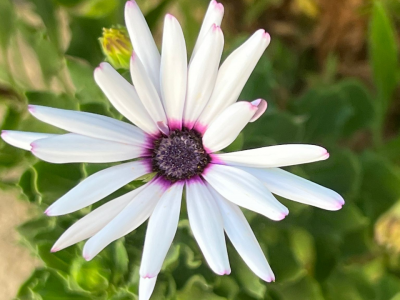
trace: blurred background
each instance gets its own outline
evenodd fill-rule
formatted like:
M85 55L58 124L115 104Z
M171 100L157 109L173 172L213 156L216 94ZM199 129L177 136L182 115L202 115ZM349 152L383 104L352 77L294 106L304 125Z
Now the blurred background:
M225 36L225 57L257 29L265 28L273 39L243 91L240 99L251 100L261 97L269 102L268 110L262 118L249 125L229 149L234 150L286 143L308 143L320 145L328 149L331 155L328 161L288 168L293 172L337 191L345 198L346 204L340 212L330 212L282 200L290 208L291 214L282 222L274 222L250 212L245 213L276 275L276 283L267 284L259 280L247 267L228 242L232 271L230 276L217 277L208 268L190 232L184 206L177 235L163 267L152 299L241 300L263 299L274 300L310 299L315 300L400 300L400 99L399 78L400 0L221 0L225 7L225 16L222 26ZM42 300L75 299L110 299L115 300L136 299L139 266L146 226L113 243L90 263L80 257L82 243L54 254L49 253L51 246L67 227L92 209L88 208L70 215L54 218L43 217L43 212L47 206L87 176L108 166L80 164L54 165L39 161L28 152L11 147L0 141L0 279L1 299ZM60 131L30 117L27 111L27 103L93 112L121 119L93 81L93 69L105 59L99 40L105 28L124 24L123 11L125 0L0 0L0 129L52 132ZM138 0L159 45L162 35L163 15L168 12L177 16L184 30L189 51L193 48L208 1L204 0ZM139 186L142 182L134 182L117 193Z

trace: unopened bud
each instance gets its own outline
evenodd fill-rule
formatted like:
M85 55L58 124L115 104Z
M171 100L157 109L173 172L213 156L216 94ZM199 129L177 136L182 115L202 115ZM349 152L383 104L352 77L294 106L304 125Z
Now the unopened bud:
M390 250L396 253L400 253L400 201L398 201L389 211L379 218L375 225L375 238L378 244L384 246Z
M99 39L100 41L103 52L107 59L114 68L118 69L122 68L125 69L129 69L129 64L133 49L126 28L119 26L120 27L107 29L108 28L103 28L103 36Z

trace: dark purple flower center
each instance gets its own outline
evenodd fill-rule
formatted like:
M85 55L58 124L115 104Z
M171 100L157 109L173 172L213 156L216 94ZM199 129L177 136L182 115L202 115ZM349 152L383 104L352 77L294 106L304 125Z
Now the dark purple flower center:
M154 141L154 147L152 155L152 163L153 171L159 173L157 174L172 182L185 179L189 179L194 176L200 175L211 160L210 157L203 147L201 135L197 131L193 130L183 129L182 131L176 130L170 132L169 136L162 136Z

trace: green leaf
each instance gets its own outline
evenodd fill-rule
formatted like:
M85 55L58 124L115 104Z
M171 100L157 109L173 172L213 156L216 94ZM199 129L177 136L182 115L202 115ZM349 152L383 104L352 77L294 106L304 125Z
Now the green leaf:
M195 299L198 300L227 300L225 298L218 296L212 292L212 287L208 285L204 278L196 275L190 278L184 288L184 289L178 291L176 295L176 299L179 300Z
M328 160L311 164L305 165L301 167L307 175L307 178L317 183L334 190L346 198L354 196L359 192L361 177L361 166L358 157L352 152L348 150L343 150L329 149L330 157Z
M281 284L278 286L273 286L277 291L281 297L281 299L290 300L305 299L320 300L324 300L324 298L320 286L316 280L309 276L306 276L294 282L290 282L285 284Z
M80 287L85 290L95 292L102 291L106 290L109 284L110 274L110 270L105 267L101 262L99 258L88 262L82 258L78 258L73 261L71 268L71 274L73 278Z
M159 21L161 21L165 11L168 5L170 4L171 0L162 0L161 2L145 15L145 18L149 27L151 31L155 30L157 25Z
M364 171L364 174L360 191L359 200L359 205L367 216L372 220L376 220L380 215L391 207L400 197L400 172L399 168L392 164L384 158L372 153L367 153L362 156L362 163Z
M49 92L44 92L28 91L24 94L26 95L29 104L47 106L57 108L73 110L77 110L77 100L65 94L61 94L57 95Z
M84 61L71 58L67 58L67 66L73 83L76 89L76 95L78 99L81 104L90 103L101 103L107 106L110 104L100 89L95 82L93 76L93 68Z
M15 13L13 5L11 1L9 0L4 0L0 1L0 28L3 28L2 32L0 35L0 46L5 52L5 50L8 46L11 38L15 30Z
M50 37L53 43L58 46L60 41L59 40L59 27L58 22L56 16L56 10L53 1L39 0L31 0L34 4L35 5L35 9L38 14L42 19L46 27Z
M62 277L55 272L50 270L42 269L36 269L33 273L29 279L22 285L17 295L17 299L22 300L29 300L33 299L44 300L65 300L69 299L80 300L93 300L92 296L86 293L72 290L69 286L67 281Z
M347 104L351 106L352 111L351 115L345 124L344 123L343 133L345 136L349 136L357 131L361 129L370 127L374 120L375 116L375 112L372 100L370 93L367 89L363 83L357 80L349 79L351 80L346 80L339 83L338 87L343 95Z
M399 80L398 67L398 52L395 35L395 30L387 13L382 2L378 1L374 1L369 31L369 39L368 37L370 58L375 82L376 87L378 91L378 95L380 102L379 112L383 115L389 106L395 88Z

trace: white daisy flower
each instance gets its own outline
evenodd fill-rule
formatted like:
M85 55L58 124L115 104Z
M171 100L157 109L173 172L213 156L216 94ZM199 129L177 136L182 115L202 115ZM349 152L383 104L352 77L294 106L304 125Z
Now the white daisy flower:
M267 104L262 98L251 102L236 102L255 65L270 42L270 36L263 30L258 30L219 66L224 42L224 38L220 26L224 11L223 5L213 0L209 5L191 58L188 65L185 41L179 22L170 14L165 17L161 57L142 12L134 1L128 1L125 10L126 23L134 50L130 64L133 86L107 63L101 63L94 73L95 80L117 110L136 126L101 115L30 105L28 110L35 118L70 132L62 135L13 131L2 131L2 137L7 143L29 151L42 160L53 163L107 163L137 159L114 166L91 175L51 205L45 212L50 216L64 215L79 210L100 200L132 181L148 173L156 172L155 178L143 186L111 201L94 210L71 226L54 245L51 251L58 251L88 238L83 250L84 259L90 260L109 244L132 231L149 219L140 271L140 300L150 299L157 277L177 229L182 194L185 189L189 221L194 236L210 268L218 275L230 274L230 268L225 241L224 232L252 271L267 283L276 279L254 235L239 206L256 212L276 221L282 220L288 213L288 209L275 198L272 193L295 201L329 210L339 210L344 203L343 197L333 191L280 169L280 167L312 162L327 159L330 154L320 146L295 144L274 146L229 153L218 152L231 144L248 122L254 122L265 111Z

